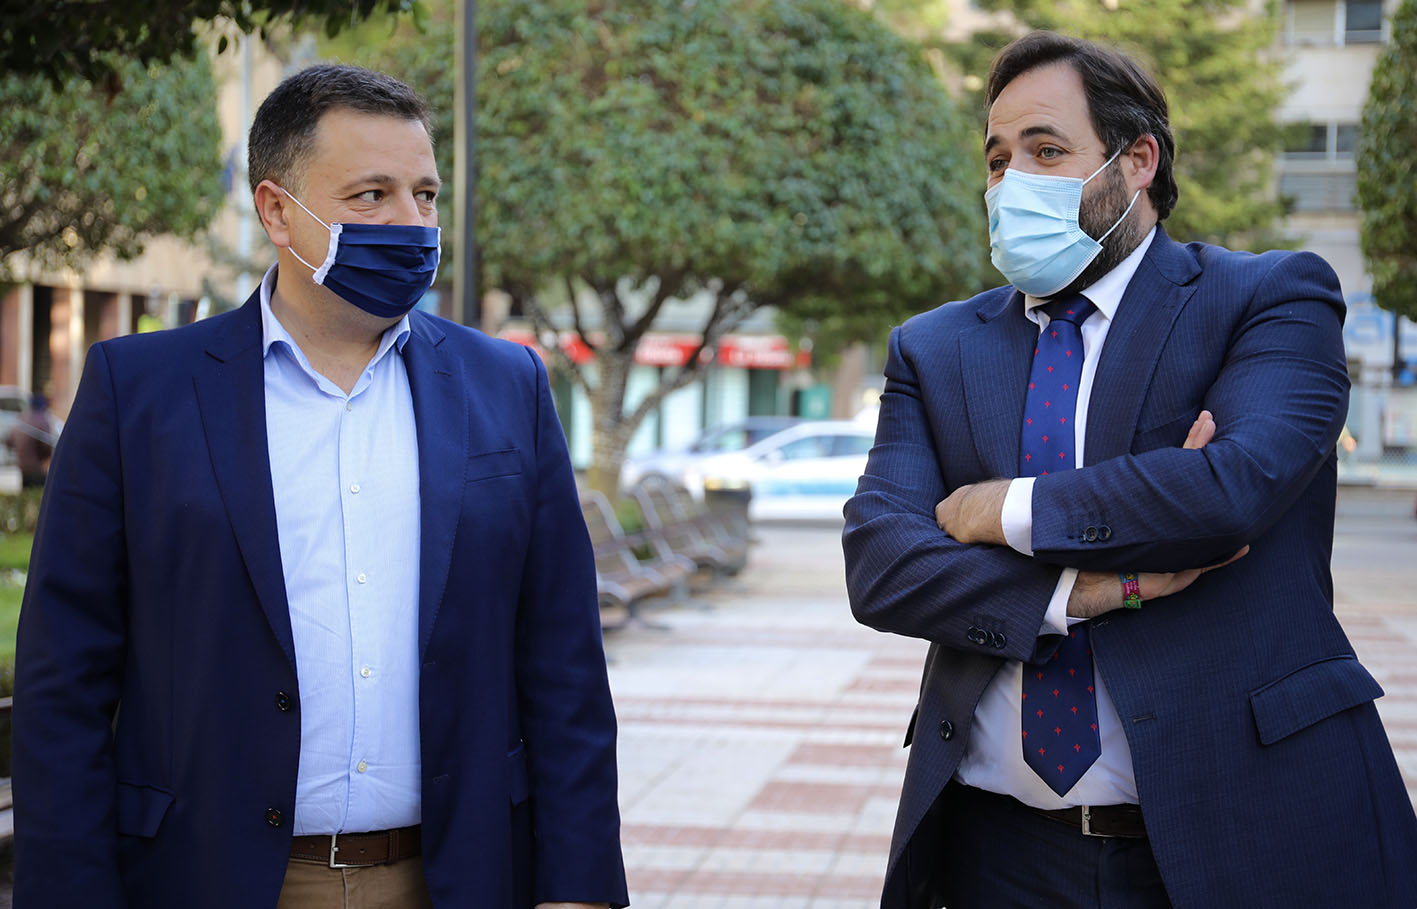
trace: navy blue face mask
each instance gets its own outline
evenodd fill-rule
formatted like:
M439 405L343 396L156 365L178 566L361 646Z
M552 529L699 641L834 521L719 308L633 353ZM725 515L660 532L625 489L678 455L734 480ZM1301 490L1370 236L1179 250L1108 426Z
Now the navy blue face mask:
M312 270L314 283L324 286L345 300L374 316L390 319L400 319L417 305L433 282L440 259L440 229L420 226L355 223L325 223L285 189L281 190L330 232L327 256L319 267L313 266L291 248L292 255Z

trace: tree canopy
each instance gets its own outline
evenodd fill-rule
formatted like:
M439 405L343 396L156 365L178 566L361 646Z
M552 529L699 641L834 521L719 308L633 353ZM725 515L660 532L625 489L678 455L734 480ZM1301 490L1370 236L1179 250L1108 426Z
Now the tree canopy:
M1417 0L1404 0L1391 19L1391 40L1375 66L1362 119L1356 154L1358 203L1362 211L1360 241L1367 267L1373 278L1373 293L1377 305L1411 319L1417 319L1417 141L1417 31Z
M192 58L201 46L196 26L202 21L223 18L232 21L242 33L263 32L275 26L321 24L331 34L378 11L421 11L417 0L107 0L97 3L86 0L59 2L8 2L0 5L0 72L45 75L57 83L74 74L117 90L122 69L117 60L128 57L146 63L168 62L178 57Z
M1285 129L1277 120L1277 110L1286 95L1282 59L1270 52L1278 35L1278 5L1271 2L1258 11L1250 0L1148 0L1144 3L1097 0L977 0L982 10L1011 12L1025 28L1042 28L1097 41L1127 53L1151 71L1167 94L1177 147L1176 174L1180 192L1178 206L1164 225L1178 241L1203 240L1236 248L1266 248L1290 244L1277 225L1289 206L1274 191L1274 158L1284 145ZM983 110L982 90L991 56L1018 33L996 31L979 34L964 45L944 45L975 89L979 110Z
M0 281L10 276L17 252L25 252L31 264L41 268L63 265L78 266L102 251L127 259L140 254L146 237L162 233L191 238L205 228L220 208L223 198L220 126L216 114L216 90L208 60L200 53L195 59L168 65L145 65L134 60L108 59L125 86L115 96L74 75L57 84L45 76L10 73L0 78L0 268Z
M759 306L772 305L801 319L838 321L847 335L874 337L909 313L978 291L985 244L979 138L914 47L863 12L839 0L602 0L507 0L478 9L478 231L485 286L503 288L544 331L573 326L594 353L594 370L559 361L589 393L594 413L595 483L610 488L628 437L663 396L693 379L704 362L697 356L636 406L626 407L625 386L637 345L669 301L706 291L713 300L701 329L706 351ZM390 38L361 61L409 79L446 111L451 94L452 26L437 12L427 33Z

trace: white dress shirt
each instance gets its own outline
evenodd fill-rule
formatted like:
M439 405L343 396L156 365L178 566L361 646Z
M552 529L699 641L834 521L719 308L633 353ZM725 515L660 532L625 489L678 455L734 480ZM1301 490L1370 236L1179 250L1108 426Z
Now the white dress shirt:
M418 709L418 610L420 530L418 450L411 392L401 352L411 330L407 316L385 332L375 354L349 394L314 369L296 341L273 314L270 304L277 269L270 269L260 287L267 433L280 553L296 655L301 733L294 822L295 835L380 830L419 823L421 815L421 778Z
M1138 802L1131 755L1120 720L1100 673L1094 672L1101 755L1067 794L1060 798L1023 760L1021 736L1021 700L1022 662L1010 661L995 675L976 708L968 747L955 776L966 785L1012 796L1025 804L1045 809ZM1081 325L1084 359L1074 423L1075 463L1080 467L1087 465L1085 445L1089 400L1100 355L1124 293L1154 237L1154 229L1127 258L1082 292L1098 310ZM1009 546L1031 557L1032 503L1033 478L1022 478L1011 481L1003 508L1003 526ZM1078 570L1063 568L1039 635L1061 634L1078 620L1066 616L1067 604ZM1025 315L1043 330L1050 320L1042 308L1047 302L1025 295Z

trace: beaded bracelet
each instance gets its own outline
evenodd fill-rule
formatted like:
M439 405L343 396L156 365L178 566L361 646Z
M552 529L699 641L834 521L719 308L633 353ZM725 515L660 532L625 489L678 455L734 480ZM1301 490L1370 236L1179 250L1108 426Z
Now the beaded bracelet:
M1130 609L1141 609L1143 601L1140 592L1140 585L1136 572L1121 572L1120 578L1122 582L1124 598L1123 607Z

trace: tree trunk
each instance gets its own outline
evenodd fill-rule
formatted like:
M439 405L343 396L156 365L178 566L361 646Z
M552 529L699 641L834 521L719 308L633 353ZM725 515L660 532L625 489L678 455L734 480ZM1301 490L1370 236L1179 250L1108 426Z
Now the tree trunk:
M603 493L613 504L619 497L619 471L627 447L636 427L624 419L624 403L633 357L602 356L597 358L598 382L588 396L592 415L592 456L588 476L589 487Z

